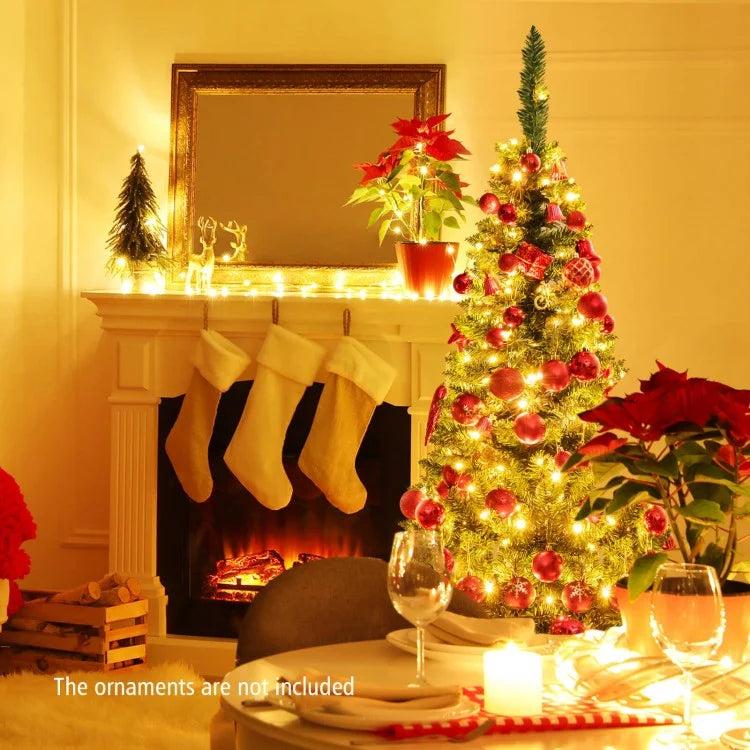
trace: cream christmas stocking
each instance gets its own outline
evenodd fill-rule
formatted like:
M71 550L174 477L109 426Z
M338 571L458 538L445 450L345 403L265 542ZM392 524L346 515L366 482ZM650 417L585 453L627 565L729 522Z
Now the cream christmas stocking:
M271 509L278 509L287 505L292 498L292 488L282 464L282 450L287 429L296 408L307 386L311 385L323 359L324 348L273 323L257 357L257 373L238 426L224 456L226 464L241 483L262 504Z
M213 486L209 465L208 450L220 397L236 380L250 362L249 356L237 346L216 331L204 330L191 360L195 368L178 417L166 440L166 452L187 495L196 502L203 502L210 496Z
M340 340L326 366L328 373L311 429L299 459L299 467L322 491L331 504L346 513L354 513L365 505L367 493L355 470L355 459L374 410L384 399L395 377L395 369L355 339L347 336Z

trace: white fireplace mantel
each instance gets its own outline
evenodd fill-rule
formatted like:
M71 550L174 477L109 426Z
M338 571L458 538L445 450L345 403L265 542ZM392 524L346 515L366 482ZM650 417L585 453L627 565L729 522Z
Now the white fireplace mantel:
M191 374L190 356L205 322L240 345L253 360L241 379L254 378L254 361L272 317L272 298L239 295L200 297L170 292L154 295L93 291L82 294L96 305L104 330L114 337L116 350L111 387L109 569L136 575L150 601L150 632L157 636L166 636L166 604L168 595L158 577L156 561L158 403L161 398L184 394ZM351 334L396 367L397 377L385 401L409 408L412 422L411 449L412 477L416 477L419 460L423 457L425 421L432 395L441 378L451 322L456 314L456 303L447 301L284 297L279 300L279 324L331 348L342 334L344 311L351 312Z

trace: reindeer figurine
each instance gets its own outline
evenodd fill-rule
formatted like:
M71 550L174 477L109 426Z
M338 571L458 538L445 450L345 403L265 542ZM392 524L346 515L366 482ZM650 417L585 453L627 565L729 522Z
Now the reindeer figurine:
M240 227L237 221L231 220L226 224L220 224L221 228L233 235L235 241L230 241L230 245L234 251L229 261L233 261L237 259L243 260L245 252L247 248L246 242L247 224Z
M211 217L206 218L201 216L196 223L201 230L200 242L203 249L201 253L190 253L189 262L185 285L186 294L192 291L193 278L195 275L195 291L202 294L207 293L211 286L211 280L214 268L214 246L216 242L216 232L217 222L215 218Z

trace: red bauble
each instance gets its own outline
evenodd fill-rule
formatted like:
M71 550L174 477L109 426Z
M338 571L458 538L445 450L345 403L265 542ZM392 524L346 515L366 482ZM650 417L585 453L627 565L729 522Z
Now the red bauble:
M489 330L485 336L485 341L493 347L500 348L506 345L506 341L503 335L504 332L502 328L498 327L494 327Z
M575 635L585 632L585 627L582 622L574 618L564 615L560 615L554 619L550 626L549 633L553 635Z
M405 517L414 520L417 506L423 501L427 499L426 495L421 490L412 489L405 492L400 499L400 510Z
M499 206L497 213L500 220L505 224L512 224L516 222L517 218L517 212L515 206L510 203L506 203Z
M475 426L480 418L484 405L482 401L476 396L467 393L463 393L456 398L453 403L451 412L454 419L461 424L469 426Z
M508 518L516 509L518 505L518 499L514 493L506 489L500 488L489 491L485 498L485 508L493 511L501 518Z
M503 320L506 325L511 328L514 328L520 325L525 319L525 313L518 307L512 306L507 308L506 308L503 314Z
M472 277L468 273L464 272L455 276L453 283L453 289L459 294L466 294L471 287L472 281Z
M608 314L602 319L601 332L606 334L610 334L614 331L615 325L615 319L610 315Z
M566 223L569 229L574 230L581 230L585 228L586 222L586 216L580 211L575 210L569 213L566 218Z
M487 192L481 196L478 201L479 208L486 214L492 214L497 212L500 205L499 200L495 194Z
M546 427L544 421L538 414L532 413L523 413L516 417L514 421L514 431L519 440L526 445L533 445L541 441L544 437L546 433Z
M459 472L449 465L444 465L442 471L442 481L449 487L456 487L462 491L466 489L471 482L471 477L467 474L461 473Z
M509 367L496 370L490 375L489 391L498 398L506 400L510 400L516 398L523 392L525 384L522 376L519 370Z
M564 586L562 592L562 601L566 608L571 612L576 614L588 611L591 607L594 601L594 592L586 582L581 580L577 580L569 583Z
M484 283L484 296L491 296L497 293L501 289L495 277L489 274L485 274Z
M674 536L670 535L661 548L665 551L671 551L676 549L678 545Z
M533 585L530 580L524 577L513 577L505 584L503 592L503 599L506 605L513 609L520 610L528 608L535 601L536 593Z
M560 222L564 220L563 214L558 204L554 203L548 203L546 211L546 223Z
M556 468L562 470L565 464L571 455L568 451L561 450L554 456L554 461Z
M462 591L476 601L480 603L484 601L486 594L483 582L478 577L471 575L466 575L456 584L456 588L461 591Z
M498 263L499 269L505 273L509 273L516 270L519 262L516 256L511 253L505 253L499 256Z
M592 320L601 320L607 315L608 305L606 298L601 294L597 292L587 292L579 299L577 307L578 312L585 317Z
M547 391L558 392L566 388L570 381L570 374L568 366L563 362L559 360L551 360L546 362L541 366L540 370L542 377L541 381L544 387Z
M590 352L584 350L574 355L568 366L571 375L580 381L585 382L590 381L598 377L600 370L600 362L597 356Z
M449 492L449 488L447 484L443 481L442 481L437 485L436 490L437 494L444 500L448 497Z
M453 572L455 564L455 560L453 555L448 548L443 548L445 563L446 571L449 575Z
M576 257L568 261L562 269L562 274L569 285L584 288L593 283L594 277L594 269L590 261L584 258Z
M653 506L644 512L644 524L647 531L654 536L658 536L662 534L666 531L668 524L668 518L663 508L657 506Z
M444 522L446 513L445 508L440 502L432 499L426 499L417 506L415 514L415 519L423 528L431 530L439 528Z
M550 583L558 580L562 572L563 564L563 560L561 556L553 550L546 550L536 555L532 563L532 572L537 579L543 582Z
M522 170L533 174L539 171L542 163L540 157L536 154L532 152L528 152L521 157L520 162Z

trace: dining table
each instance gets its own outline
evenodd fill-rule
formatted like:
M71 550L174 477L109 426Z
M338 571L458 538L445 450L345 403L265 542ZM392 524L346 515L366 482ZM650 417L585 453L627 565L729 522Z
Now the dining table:
M272 687L280 677L293 680L306 670L314 670L344 680L354 678L355 690L357 681L387 686L404 686L414 679L415 658L384 640L337 644L284 652L246 663L229 672L223 680L229 685L221 699L225 712L235 723L235 750L286 750L290 748L306 748L310 750L362 747L401 749L452 746L448 737L416 740L393 740L383 738L374 733L325 727L303 721L292 712L269 705L248 705L248 692L264 684ZM505 734L486 734L463 744L477 748L508 748L517 750L654 750L659 746L654 741L661 733L679 730L674 726L631 726L631 727L553 730ZM470 686L483 685L482 660L457 658L449 661L427 660L426 678L429 684ZM545 656L545 680L554 679L554 658ZM709 747L720 748L718 741Z

